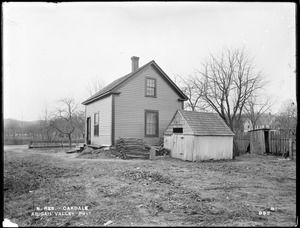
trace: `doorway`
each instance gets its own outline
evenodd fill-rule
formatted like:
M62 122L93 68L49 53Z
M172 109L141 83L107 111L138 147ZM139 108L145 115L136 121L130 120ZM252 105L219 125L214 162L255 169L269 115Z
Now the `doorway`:
M265 146L265 153L269 153L270 152L269 145L269 131L264 131Z
M86 138L87 136L86 140L88 145L92 144L91 143L91 119L89 116L87 119L87 134Z

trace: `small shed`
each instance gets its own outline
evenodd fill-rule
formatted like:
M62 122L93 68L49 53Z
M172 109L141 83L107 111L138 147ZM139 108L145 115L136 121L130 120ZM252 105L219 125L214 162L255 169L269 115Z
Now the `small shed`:
M198 112L181 110L177 110L164 134L164 147L171 150L171 157L189 161L200 161L214 159L214 160L225 159L233 159L233 140L234 134L221 117L216 113Z
M250 135L250 153L260 154L269 153L269 135L270 129L268 128L263 128L259 129L256 129L249 131Z

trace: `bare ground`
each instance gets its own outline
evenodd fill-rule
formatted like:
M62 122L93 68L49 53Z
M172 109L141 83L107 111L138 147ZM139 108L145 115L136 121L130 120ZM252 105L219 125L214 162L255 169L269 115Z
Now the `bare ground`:
M24 147L6 147L4 151L4 218L8 218L20 226L102 226L108 221L112 221L111 226L294 226L296 210L296 161L277 160L281 157L246 154L229 161L212 161L195 163L164 157L154 160L124 160L108 156L80 157L75 153L67 154L65 149L28 149ZM68 206L88 206L88 211L69 211L75 214L53 214L68 211L64 209ZM31 212L48 212L37 210L46 206L54 208L51 215L36 216ZM267 215L261 214L264 210Z

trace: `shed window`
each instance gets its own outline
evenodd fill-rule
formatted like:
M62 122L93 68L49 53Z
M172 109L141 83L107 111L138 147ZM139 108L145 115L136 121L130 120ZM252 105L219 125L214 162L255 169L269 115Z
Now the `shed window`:
M158 137L158 126L159 128L158 121L158 111L154 111L146 110L145 113L145 136L149 136Z
M94 136L99 136L99 113L95 113L94 116Z
M155 97L156 97L156 79L152 78L146 78L146 96Z
M183 133L183 128L173 128L173 133Z

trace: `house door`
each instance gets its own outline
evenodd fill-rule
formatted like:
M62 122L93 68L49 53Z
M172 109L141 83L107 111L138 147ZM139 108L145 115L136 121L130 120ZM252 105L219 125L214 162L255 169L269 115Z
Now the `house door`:
M86 138L88 146L90 143L91 145L91 119L89 116L87 119L87 132L86 137L88 138Z

